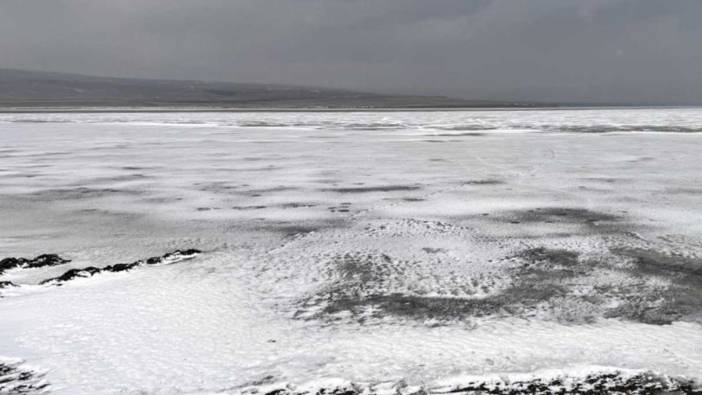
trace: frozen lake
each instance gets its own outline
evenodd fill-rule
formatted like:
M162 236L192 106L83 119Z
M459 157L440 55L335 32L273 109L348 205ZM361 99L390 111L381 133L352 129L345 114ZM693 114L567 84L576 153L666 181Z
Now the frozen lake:
M439 389L473 380L586 374L612 370L632 375L644 371L702 381L702 109L609 109L601 110L459 111L441 112L82 113L0 114L0 259L55 253L71 262L41 267L14 267L0 272L0 363L32 374L27 383L54 393L237 393L289 384L295 388L328 387L347 379L355 383L397 383ZM128 263L185 249L202 250L195 258L134 266L131 270L81 273L74 279L39 284L73 269Z

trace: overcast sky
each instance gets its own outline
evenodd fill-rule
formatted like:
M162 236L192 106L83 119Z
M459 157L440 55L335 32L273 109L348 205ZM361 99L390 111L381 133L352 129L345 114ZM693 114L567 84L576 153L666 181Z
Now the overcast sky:
M52 0L48 1L0 0L0 67L118 76L283 83L339 87L384 92L449 95L473 99L612 102L702 103L702 0L255 0Z

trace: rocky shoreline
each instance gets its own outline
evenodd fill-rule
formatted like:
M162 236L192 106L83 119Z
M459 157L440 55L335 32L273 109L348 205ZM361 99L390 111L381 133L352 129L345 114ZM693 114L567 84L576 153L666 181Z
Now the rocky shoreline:
M49 384L43 379L44 374L26 365L20 360L13 360L0 358L0 394L10 394L14 395L29 394L38 394L47 393L50 388Z
M4 273L5 271L16 268L35 268L59 265L70 262L70 260L62 258L55 254L43 254L33 258L20 258L10 257L0 260L0 275Z
M90 266L82 268L73 268L66 271L59 276L46 279L39 282L40 285L53 285L60 286L64 283L79 278L91 277L99 273L128 271L143 265L153 265L174 263L193 258L203 252L197 249L185 249L183 250L176 250L162 255L139 260L129 263L119 263L101 267ZM33 258L19 258L11 257L0 260L0 276L6 270L44 267L60 265L72 261L55 254L44 254ZM21 285L10 281L0 281L0 289L12 287L17 287Z
M496 374L484 376L466 376L443 380L424 385L410 385L404 380L394 382L372 383L361 383L348 381L341 379L327 379L299 385L283 383L255 385L242 389L239 393L246 395L414 395L449 394L474 395L490 394L499 395L542 394L602 395L607 394L702 394L702 388L694 381L679 377L672 377L648 371L637 371L603 368L598 371L568 373L567 371L542 371L524 374Z

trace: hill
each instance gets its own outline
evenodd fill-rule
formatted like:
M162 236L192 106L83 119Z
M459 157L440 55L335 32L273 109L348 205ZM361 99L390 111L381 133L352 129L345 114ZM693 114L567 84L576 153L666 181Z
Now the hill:
M438 96L389 95L338 89L280 85L182 80L142 79L103 77L73 74L6 69L0 69L0 108L33 107L153 107L276 108L429 108L517 106L524 106L524 103L510 103L464 100Z

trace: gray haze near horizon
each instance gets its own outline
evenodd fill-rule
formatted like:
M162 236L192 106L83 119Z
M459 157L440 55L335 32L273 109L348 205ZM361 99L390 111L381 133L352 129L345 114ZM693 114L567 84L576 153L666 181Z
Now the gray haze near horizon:
M501 0L381 0L219 0L197 1L149 0L55 0L49 1L3 0L0 4L0 67L127 77L278 83L332 87L380 92L452 96L484 100L526 100L537 101L674 104L702 103L702 1L696 0L535 0L523 1Z

